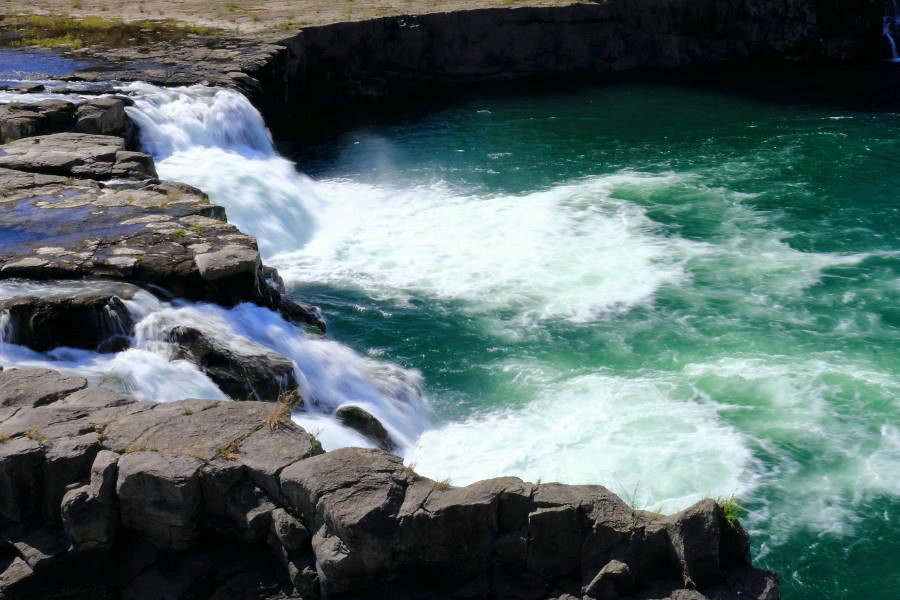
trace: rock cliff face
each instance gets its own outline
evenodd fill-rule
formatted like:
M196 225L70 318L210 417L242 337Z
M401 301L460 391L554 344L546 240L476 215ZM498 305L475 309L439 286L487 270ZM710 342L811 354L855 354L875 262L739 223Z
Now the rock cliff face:
M307 28L284 42L286 47L261 68L248 73L261 82L263 91L258 100L275 132L289 123L310 123L335 109L390 98L410 98L472 83L547 77L583 78L640 68L667 67L746 60L851 60L877 57L880 51L881 19L885 4L879 0L691 0L605 0L599 2L552 8L489 9L388 18Z
M746 533L710 499L669 517L635 511L602 486L537 485L512 478L493 479L459 489L421 477L396 457L379 450L346 449L323 453L316 439L290 421L289 412L265 403L188 400L154 405L48 370L17 369L0 372L0 598L276 598L580 598L591 599L644 598L779 598L777 576L751 567Z

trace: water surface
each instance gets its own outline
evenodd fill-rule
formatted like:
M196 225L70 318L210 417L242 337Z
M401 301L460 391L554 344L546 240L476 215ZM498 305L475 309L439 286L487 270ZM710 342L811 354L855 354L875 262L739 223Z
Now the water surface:
M900 175L900 115L883 106L864 110L810 103L773 103L708 89L625 83L537 96L474 99L424 115L361 126L296 154L299 168L314 178L321 203L310 239L292 251L279 247L275 260L301 298L324 308L332 337L420 372L438 424L423 434L406 457L424 474L462 484L488 476L517 475L530 480L603 483L637 505L676 510L705 495L742 497L758 563L782 574L786 598L895 598L900 590L900 477L900 360L897 353L900 322Z

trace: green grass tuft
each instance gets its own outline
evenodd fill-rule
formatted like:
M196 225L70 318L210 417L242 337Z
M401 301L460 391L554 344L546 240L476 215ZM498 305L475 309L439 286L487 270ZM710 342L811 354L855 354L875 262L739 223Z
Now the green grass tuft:
M733 527L737 525L744 511L741 501L733 495L728 497L720 497L716 499L717 504L722 508L727 522Z

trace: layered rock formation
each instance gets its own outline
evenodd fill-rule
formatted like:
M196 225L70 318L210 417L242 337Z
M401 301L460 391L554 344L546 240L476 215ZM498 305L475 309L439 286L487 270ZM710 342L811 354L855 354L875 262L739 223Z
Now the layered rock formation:
M10 370L0 373L0 595L6 598L56 597L195 598L487 598L778 598L777 577L750 567L746 533L710 499L669 517L635 511L602 486L535 485L513 478L494 479L459 489L419 476L394 456L379 450L346 449L324 453L315 439L289 420L289 412L271 404L185 400L164 404L140 403L123 394L88 385L85 380L45 370Z
M256 240L226 222L224 208L211 204L205 194L191 186L158 180L152 157L144 153L127 150L126 140L119 136L66 132L20 138L0 146L0 208L5 216L0 228L0 278L59 279L108 278L135 282L169 295L230 305L248 301L276 309L290 319L325 329L317 310L286 297L278 273L262 265ZM24 132L69 127L69 121L48 117L43 109L28 111L7 108L0 116L0 127ZM75 124L99 122L98 129L106 129L102 103L87 103L66 111L82 116ZM26 127L20 121L22 112L39 116ZM41 107L63 110L56 104L38 103ZM118 129L132 130L134 124L125 116L128 125Z

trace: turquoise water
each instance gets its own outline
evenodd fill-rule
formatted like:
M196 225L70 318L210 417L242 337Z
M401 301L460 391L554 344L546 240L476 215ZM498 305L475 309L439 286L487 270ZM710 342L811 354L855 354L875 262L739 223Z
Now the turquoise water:
M709 90L631 83L540 95L470 99L420 115L365 125L306 148L295 158L325 201L307 245L274 259L298 296L323 308L331 337L360 351L420 371L436 423L405 456L424 474L460 484L509 473L533 480L604 484L636 505L674 511L705 495L741 497L757 564L781 573L786 598L896 598L900 592L900 363L897 350L900 327L900 113L809 104L774 103Z

